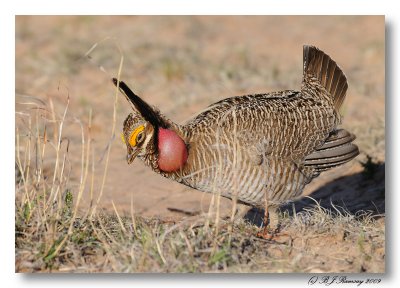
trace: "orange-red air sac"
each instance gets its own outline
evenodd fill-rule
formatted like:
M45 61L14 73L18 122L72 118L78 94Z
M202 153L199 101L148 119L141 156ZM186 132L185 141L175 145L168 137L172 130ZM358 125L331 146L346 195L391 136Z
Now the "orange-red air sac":
M187 160L188 154L186 146L183 140L178 136L176 132L168 129L160 128L158 135L158 148L159 152L158 163L159 169L165 172L173 172L178 170L183 167Z

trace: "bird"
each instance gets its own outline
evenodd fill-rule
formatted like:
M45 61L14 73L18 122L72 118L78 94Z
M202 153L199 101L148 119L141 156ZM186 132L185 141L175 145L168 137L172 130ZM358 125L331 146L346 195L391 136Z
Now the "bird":
M348 87L347 79L342 70L331 57L313 45L303 45L303 77L300 90L290 90L230 97L214 103L192 117L183 124L178 124L164 116L159 109L149 104L133 92L123 81L113 78L113 83L130 103L132 110L123 123L122 138L127 148L127 161L129 165L137 157L155 172L165 177L190 187L204 192L215 193L249 206L264 210L263 226L256 236L266 239L272 239L279 231L278 206L301 198L304 187L323 172L348 162L359 154L359 148L353 143L355 135L339 127L342 119L340 109L345 98Z

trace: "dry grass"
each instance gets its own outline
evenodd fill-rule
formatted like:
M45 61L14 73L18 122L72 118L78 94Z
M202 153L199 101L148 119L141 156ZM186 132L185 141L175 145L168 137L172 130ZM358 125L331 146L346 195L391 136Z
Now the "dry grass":
M226 228L226 223L222 223L219 233L215 240L213 234L206 231L202 221L174 224L161 222L157 219L145 219L136 217L134 226L130 218L119 219L114 215L96 215L94 220L75 219L73 223L74 231L57 254L53 253L55 248L65 235L70 219L65 219L56 225L58 232L53 242L43 243L49 233L45 231L39 231L34 220L30 225L21 222L17 227L17 257L16 270L20 272L48 272L52 271L67 272L383 272L384 250L384 233L379 222L369 221L356 221L350 217L336 218L316 210L298 219L287 230L293 237L289 243L283 244L268 242L251 236L258 228L242 221L234 225L231 235ZM324 254L324 245L330 245L332 249L328 254ZM213 247L216 241L217 249ZM341 267L337 270L331 267ZM46 246L51 247L47 252Z
M228 222L222 221L217 237L212 232L216 227L212 225L208 227L204 227L204 219L191 219L178 223L164 223L158 219L120 217L99 213L91 219L71 218L68 197L64 202L63 210L59 214L62 218L49 220L48 223L41 223L37 214L27 222L24 214L17 214L16 270L20 272L217 272L384 272L384 229L381 221L376 221L369 217L359 220L350 215L335 216L317 208L291 218L284 219L284 231L291 235L290 241L282 244L266 241L253 237L258 227L242 221L235 223L231 231L228 230ZM71 223L74 228L56 254L56 249L67 234ZM54 231L46 231L43 224L55 227Z
M90 178L93 164L91 158L90 114L86 125L76 119L68 118L68 99L63 115L56 115L52 105L48 107L33 98L24 104L35 103L33 108L16 113L19 119L16 136L16 272L213 272L384 272L385 250L385 234L383 218L378 220L367 214L357 217L351 214L338 211L334 213L318 205L291 216L282 215L282 228L290 237L282 243L262 240L254 237L258 227L241 219L232 224L233 217L227 220L204 215L191 217L179 222L166 222L156 218L147 219L134 215L120 217L116 208L113 214L96 210L96 199L91 199L89 209L80 209L83 192L93 194ZM69 140L63 137L63 128L73 125L81 128L81 184L75 188L70 188L68 179ZM55 165L50 169L44 169L49 162ZM218 207L218 195L214 204Z

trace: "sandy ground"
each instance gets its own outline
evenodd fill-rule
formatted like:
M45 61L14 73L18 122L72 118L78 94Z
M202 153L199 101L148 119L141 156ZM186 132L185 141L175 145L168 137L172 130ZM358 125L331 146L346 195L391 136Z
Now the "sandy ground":
M67 185L74 190L79 184L81 172L81 132L78 120L87 126L90 109L93 113L92 124L94 171L93 183L94 199L99 196L105 162L104 153L110 141L115 90L109 78L117 76L121 54L125 57L121 78L149 103L157 106L171 119L181 122L208 105L230 96L287 89L299 89L302 75L302 44L315 45L333 57L343 69L348 78L349 88L343 111L343 126L356 134L361 155L349 164L323 174L309 185L304 192L324 202L335 201L355 213L362 208L384 214L385 110L385 31L383 17L339 16L320 17L268 16L246 17L82 17L25 17L16 17L16 111L29 112L33 105L20 104L32 101L27 95L43 100L48 110L52 99L58 118L62 116L69 94L70 102L63 136L70 139L67 170L71 177ZM207 211L211 196L165 179L149 170L139 160L128 166L125 160L126 149L119 138L122 123L130 109L124 98L120 96L117 111L117 134L111 150L108 171L100 206L111 211L113 201L119 213L129 213L131 207L140 215L179 219L186 215L168 210L174 208L195 213ZM364 161L367 153L375 162L379 162L378 173L366 182L359 161ZM27 119L18 114L15 120L22 131L27 127ZM44 164L50 171L55 163L50 156ZM97 43L90 60L84 57L85 53ZM226 211L230 209L230 201L223 199L222 204ZM89 184L84 197L86 205L90 200ZM365 187L372 183L376 184L372 190Z

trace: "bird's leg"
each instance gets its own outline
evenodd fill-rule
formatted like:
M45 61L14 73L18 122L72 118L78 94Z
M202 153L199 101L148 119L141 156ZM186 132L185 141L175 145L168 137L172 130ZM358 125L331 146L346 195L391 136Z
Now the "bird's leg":
M280 229L279 215L277 210L275 206L269 206L267 212L269 213L264 215L264 227L262 232L257 233L257 237L262 238L268 240L272 240L277 243L286 244L284 243L289 243L291 238L290 234L289 234L285 232L281 232Z
M269 228L271 229L272 233L274 236L281 232L280 231L279 215L277 210L276 207L271 207L270 205L269 210Z
M264 239L271 240L273 236L273 232L271 235L268 230L270 222L269 213L269 205L268 200L266 195L265 200L265 207L264 213L263 226L262 231L259 231L256 236Z
M271 205L268 205L268 203L266 200L265 209L265 210L263 222L263 227L261 231L257 233L256 237L262 238L268 240L273 240L279 242L283 242L281 243L287 242L287 238L291 236L286 233L282 232L280 232L280 228L279 217L278 212L275 206Z

